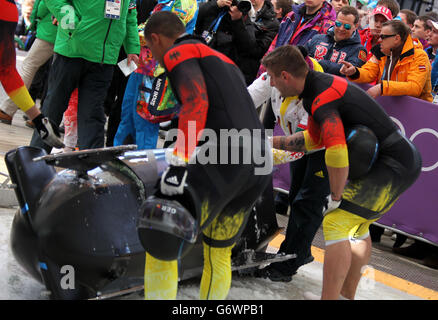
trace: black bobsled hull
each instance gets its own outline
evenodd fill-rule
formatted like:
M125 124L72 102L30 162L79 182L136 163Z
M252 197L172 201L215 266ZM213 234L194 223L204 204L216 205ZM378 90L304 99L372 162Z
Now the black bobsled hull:
M157 181L167 166L163 150L131 151L126 147L117 147L74 152L57 155L48 155L41 149L30 147L22 147L10 151L6 156L6 162L20 207L14 218L10 237L11 249L18 263L33 277L44 284L51 293L51 299L87 299L137 286L143 285L145 258L144 249L138 237L137 226L139 209L147 197L155 193ZM254 216L249 222L240 244L236 245L236 250L255 248L260 245L261 237L256 225L262 223L266 234L278 230L275 218L268 222ZM203 262L202 249L202 236L199 236L194 248L180 262L180 280L201 275ZM54 166L67 169L56 172Z

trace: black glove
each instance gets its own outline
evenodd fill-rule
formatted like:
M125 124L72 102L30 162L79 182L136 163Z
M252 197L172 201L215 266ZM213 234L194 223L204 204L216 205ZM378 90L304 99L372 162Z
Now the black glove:
M187 167L176 166L170 165L163 174L161 178L160 186L160 190L162 194L170 196L181 194L184 192L184 187L187 176Z
M59 131L57 126L49 119L42 114L41 114L32 120L38 133L44 142L50 146L57 148L62 148L65 146L61 139Z

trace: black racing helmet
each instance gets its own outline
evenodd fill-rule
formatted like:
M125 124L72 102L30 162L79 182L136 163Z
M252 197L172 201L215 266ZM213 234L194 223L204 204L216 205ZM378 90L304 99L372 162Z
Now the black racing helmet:
M137 229L139 239L144 249L151 255L157 259L166 261L170 261L182 258L192 249L197 239L199 232L199 225L196 219L196 212L195 203L186 192L183 196L167 197L158 192L157 194L148 197L140 208Z
M349 174L348 179L353 180L361 177L368 173L378 156L378 151L379 145L378 140L372 130L365 126L361 125L355 125L345 129L345 135L348 149L349 165Z

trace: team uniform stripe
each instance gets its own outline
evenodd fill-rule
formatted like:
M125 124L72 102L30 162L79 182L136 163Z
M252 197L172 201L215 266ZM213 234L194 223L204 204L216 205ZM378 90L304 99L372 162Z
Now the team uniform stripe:
M311 111L313 115L318 108L331 102L343 97L347 89L348 83L345 79L336 76L333 78L333 82L331 86L320 94L315 98L312 104Z
M166 54L164 58L165 63L166 67L169 72L173 70L177 65L189 59L199 58L214 57L218 58L226 63L235 65L233 61L224 55L202 44L183 44L169 50Z

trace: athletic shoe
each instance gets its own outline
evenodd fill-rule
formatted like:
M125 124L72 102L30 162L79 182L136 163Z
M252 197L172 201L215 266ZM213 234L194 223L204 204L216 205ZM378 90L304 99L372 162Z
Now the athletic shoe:
M296 272L292 274L286 274L280 271L271 265L267 267L262 269L261 269L256 273L256 277L269 278L271 281L276 282L288 282L292 281L292 276L297 273Z
M314 257L310 254L303 262L299 267L295 269L291 269L289 272L285 273L286 272L279 270L284 268L285 267L281 268L275 266L281 264L287 264L288 261L275 263L270 265L263 269L258 270L257 274L256 272L256 277L268 278L272 281L277 282L288 282L292 281L292 277L297 273L298 268L313 261L314 261Z
M7 114L1 110L0 111L0 122L6 124L11 125L12 121L12 117Z

